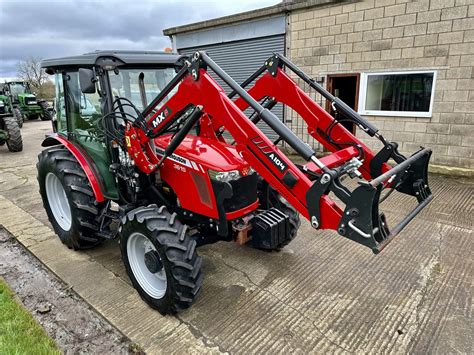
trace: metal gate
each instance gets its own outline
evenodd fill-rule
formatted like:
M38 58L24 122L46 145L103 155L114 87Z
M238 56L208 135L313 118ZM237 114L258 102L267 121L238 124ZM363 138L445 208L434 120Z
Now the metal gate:
M237 82L241 83L261 66L263 65L264 61L270 57L273 52L284 54L285 50L285 38L283 34L274 36L237 41L210 45L206 45L190 48L178 48L179 53L184 54L191 54L198 50L203 50ZM270 139L274 140L278 137L267 125L261 122L257 125ZM283 121L283 105L278 104L271 110ZM215 76L212 77L223 87L226 92L230 92L228 86Z

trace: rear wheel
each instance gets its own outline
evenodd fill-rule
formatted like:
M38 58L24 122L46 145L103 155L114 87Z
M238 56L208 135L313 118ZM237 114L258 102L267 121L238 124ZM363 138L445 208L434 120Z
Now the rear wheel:
M12 116L5 116L0 119L0 128L7 132L9 138L5 141L10 152L19 152L23 150L23 146L20 128L16 119Z
M49 110L49 106L47 102L45 101L41 101L39 102L38 103L42 109L42 113L40 116L41 120L45 121L48 120L52 120L53 117L51 111Z
M196 253L196 241L190 237L186 226L177 219L175 214L170 214L165 207L159 208L153 205L146 207L140 207L130 212L124 217L120 234L121 254L128 274L135 288L144 301L163 314L173 314L191 306L201 290L202 280L201 268L202 260Z
M38 157L37 169L41 196L49 219L56 233L62 242L70 248L75 250L91 248L101 243L103 239L96 235L99 229L98 217L105 205L96 201L90 184L82 168L73 155L65 147L57 146L42 151Z
M23 126L23 121L24 123L23 117L20 110L17 108L13 108L13 113L18 123L18 125L21 129Z

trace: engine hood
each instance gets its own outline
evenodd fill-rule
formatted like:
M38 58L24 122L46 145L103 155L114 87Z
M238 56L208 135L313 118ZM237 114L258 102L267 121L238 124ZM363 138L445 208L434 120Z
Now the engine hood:
M249 168L249 164L242 159L235 148L231 145L222 143L211 139L188 135L178 147L174 153L177 159L172 159L179 162L180 157L190 160L203 166L215 171L227 171L234 170L245 171L247 172ZM164 149L168 146L172 136L171 134L166 134L155 139L156 146L160 148L160 151Z
M25 98L31 98L36 99L36 96L33 94L20 94L17 96Z

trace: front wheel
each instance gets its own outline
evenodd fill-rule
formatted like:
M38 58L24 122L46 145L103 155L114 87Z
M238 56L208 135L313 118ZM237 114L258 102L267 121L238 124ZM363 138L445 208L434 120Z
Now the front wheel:
M17 108L13 108L13 113L18 123L18 125L21 129L23 126L23 124L24 120L20 110Z
M6 144L10 152L19 152L23 150L23 146L20 128L16 119L12 116L5 116L0 119L0 130L6 131L8 138L6 141Z
M196 253L196 241L191 238L185 225L178 220L175 214L170 214L165 207L158 208L154 205L134 209L123 218L120 239L121 251L126 270L133 285L143 300L163 314L173 314L190 307L197 297L202 287L201 258Z

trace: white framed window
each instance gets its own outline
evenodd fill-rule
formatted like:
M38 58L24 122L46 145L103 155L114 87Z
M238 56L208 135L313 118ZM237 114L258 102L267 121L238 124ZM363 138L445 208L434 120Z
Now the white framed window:
M432 115L436 77L436 71L411 71L395 72L361 73L361 80L358 110L360 114L365 115L388 116L414 117L431 117Z

